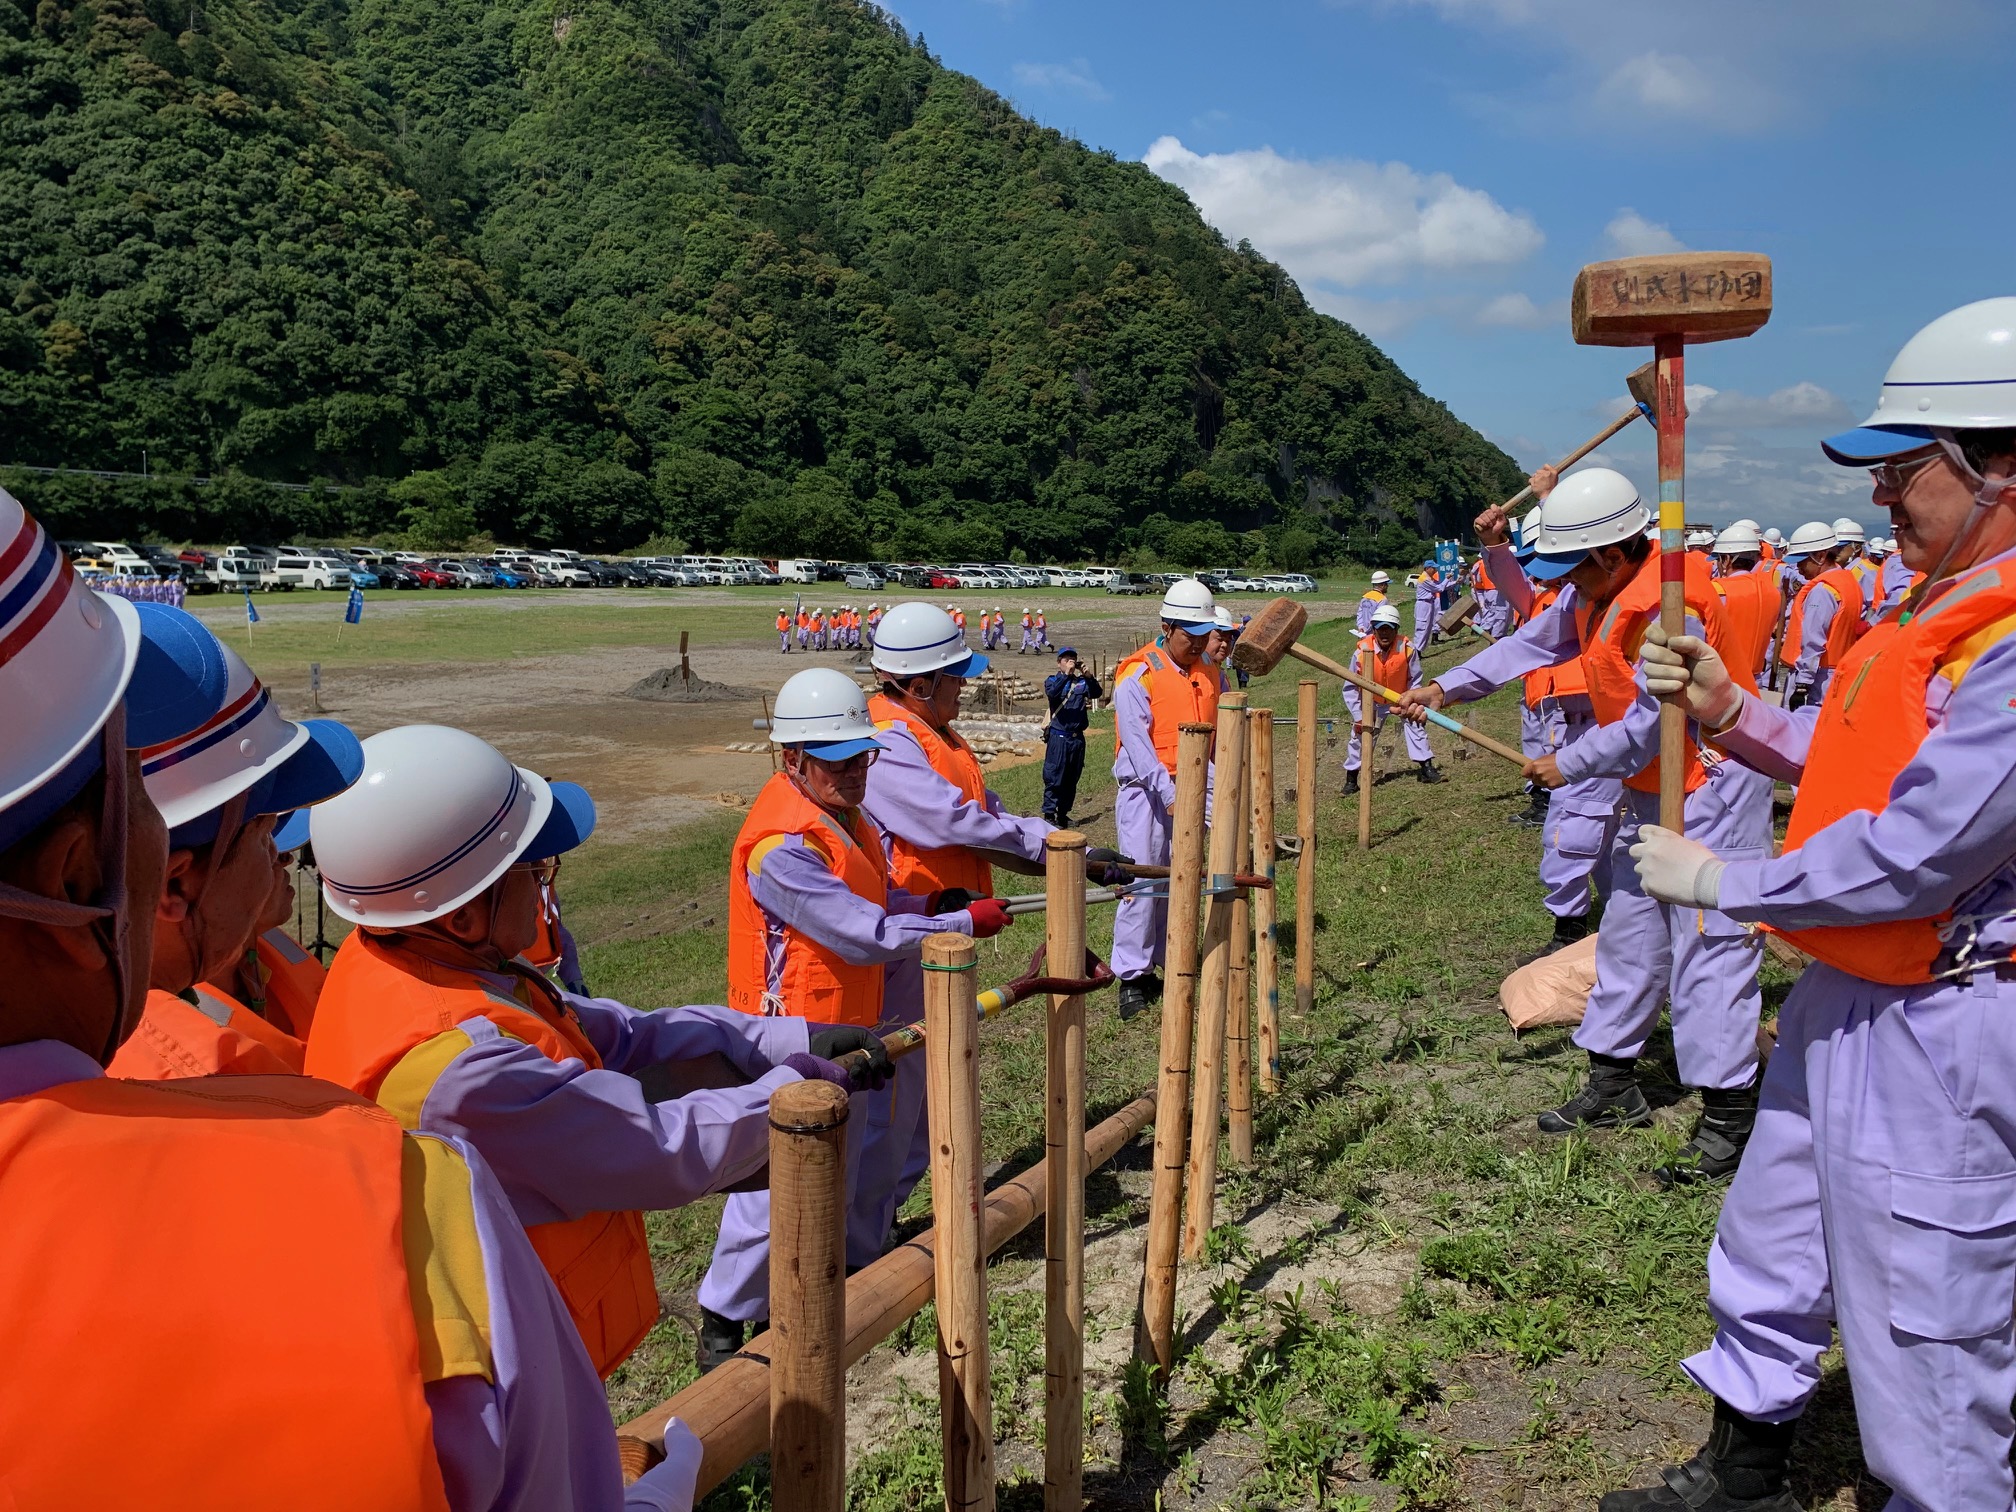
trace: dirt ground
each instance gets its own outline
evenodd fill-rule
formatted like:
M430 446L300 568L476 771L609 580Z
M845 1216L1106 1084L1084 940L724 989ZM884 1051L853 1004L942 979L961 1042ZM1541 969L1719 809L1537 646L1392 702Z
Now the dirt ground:
M364 735L411 722L447 723L471 730L535 771L580 782L596 795L608 839L641 839L710 812L747 803L772 771L766 754L728 751L728 743L762 741L760 700L686 705L629 699L624 690L667 664L667 651L651 645L527 656L496 662L447 662L421 666L393 664L323 674L321 709ZM790 675L815 664L866 672L865 653L778 654L773 636L742 639L690 653L695 676L772 695ZM1109 666L1139 643L1148 615L1053 617L1051 638ZM1051 656L1018 656L1011 650L994 661L1035 681L1055 668ZM1013 705L1013 712L1041 713L1040 699Z

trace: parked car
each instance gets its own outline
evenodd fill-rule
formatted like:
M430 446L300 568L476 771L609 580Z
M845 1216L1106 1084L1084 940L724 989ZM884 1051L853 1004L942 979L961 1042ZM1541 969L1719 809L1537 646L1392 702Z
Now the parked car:
M188 592L192 594L217 591L219 586L214 576L214 568L218 559L216 554L192 548L182 551L177 558L178 570Z
M543 553L529 559L529 565L548 572L558 586L589 587L595 586L595 576L586 566L583 559L574 554Z
M1113 595L1141 596L1151 591L1145 575L1129 573L1123 578L1107 581L1104 592Z
M508 589L530 589L533 585L533 578L529 566L513 565L486 559L479 559L473 565L489 574L495 586Z
M411 566L386 559L370 569L378 576L383 587L398 590L415 590L424 586L416 570Z
M882 590L886 586L885 579L872 568L864 564L853 564L844 571L842 580L848 588L873 592Z
M243 554L233 551L225 554L218 559L211 571L212 578L223 590L240 591L255 589L262 591L292 591L295 581L284 579L274 559Z
M370 568L358 564L349 568L350 586L363 589L377 589L384 585L380 576Z
M280 557L274 565L281 581L292 586L313 589L346 589L351 585L350 569L348 565L332 557L321 555L303 555L290 553Z

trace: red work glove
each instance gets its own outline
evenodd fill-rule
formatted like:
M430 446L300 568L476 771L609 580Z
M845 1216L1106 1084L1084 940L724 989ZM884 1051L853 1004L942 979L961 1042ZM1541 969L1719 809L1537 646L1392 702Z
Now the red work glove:
M1012 920L1004 903L992 897L973 900L968 909L972 924L972 936L977 939L990 938L1004 930Z

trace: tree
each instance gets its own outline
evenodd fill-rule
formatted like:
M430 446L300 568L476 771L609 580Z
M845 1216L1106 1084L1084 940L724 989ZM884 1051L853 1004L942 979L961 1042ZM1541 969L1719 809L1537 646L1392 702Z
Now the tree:
M1236 554L1234 539L1223 526L1214 521L1192 521L1174 525L1168 530L1163 556L1182 567L1198 569L1231 563Z
M766 557L804 556L842 560L854 560L867 554L868 531L859 504L828 472L810 468L796 478L789 489L755 501L744 507L736 522L734 538L741 548Z

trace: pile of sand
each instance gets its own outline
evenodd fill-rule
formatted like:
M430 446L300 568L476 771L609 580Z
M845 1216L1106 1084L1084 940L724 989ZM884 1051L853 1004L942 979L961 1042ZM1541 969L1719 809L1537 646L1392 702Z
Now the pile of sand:
M626 690L623 696L640 700L679 703L753 702L765 695L759 690L718 684L695 675L683 679L678 668L662 668L639 681Z

